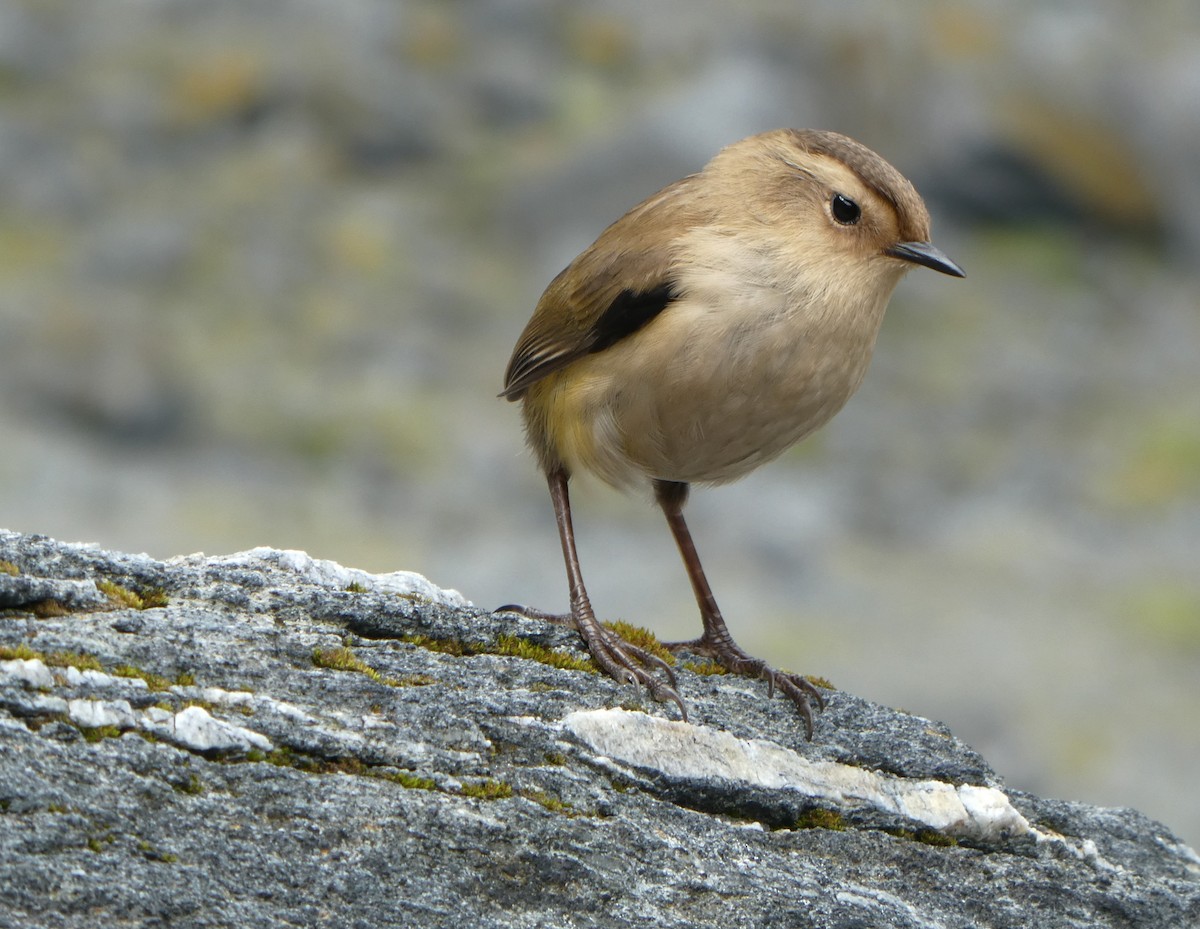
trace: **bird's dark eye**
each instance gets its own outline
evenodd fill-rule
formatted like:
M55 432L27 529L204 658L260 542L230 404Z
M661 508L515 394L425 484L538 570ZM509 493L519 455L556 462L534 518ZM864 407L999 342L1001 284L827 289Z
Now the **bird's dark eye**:
M844 195L840 194L834 194L830 203L831 213L837 222L844 225L853 225L857 223L861 215L861 209L857 203Z

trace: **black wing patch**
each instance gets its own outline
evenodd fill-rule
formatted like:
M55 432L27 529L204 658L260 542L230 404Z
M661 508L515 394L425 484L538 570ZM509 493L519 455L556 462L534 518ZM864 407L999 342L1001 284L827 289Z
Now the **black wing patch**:
M675 297L672 283L665 283L645 291L622 290L594 324L590 332L587 353L596 353L604 350L642 328L663 311Z
M644 291L622 290L587 332L581 343L571 349L550 349L536 340L531 344L519 346L517 353L510 362L505 389L500 396L510 400L518 399L531 384L582 356L603 351L642 328L667 308L676 296L673 283L664 283Z

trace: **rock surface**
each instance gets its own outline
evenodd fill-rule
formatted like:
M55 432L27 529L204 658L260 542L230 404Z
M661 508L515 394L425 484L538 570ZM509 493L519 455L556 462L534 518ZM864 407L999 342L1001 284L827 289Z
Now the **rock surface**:
M1008 790L984 760L939 724L834 691L809 744L797 716L756 682L677 670L693 723L592 672L572 631L512 614L490 614L412 574L370 575L294 552L260 549L219 559L197 555L165 561L0 532L0 926L175 925L435 926L1184 927L1200 926L1200 858L1162 826L1131 810L1107 810Z

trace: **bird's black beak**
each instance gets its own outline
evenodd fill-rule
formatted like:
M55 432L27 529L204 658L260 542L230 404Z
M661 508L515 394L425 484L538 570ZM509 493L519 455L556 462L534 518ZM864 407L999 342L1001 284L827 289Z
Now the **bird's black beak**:
M885 254L898 259L927 267L945 274L958 277L965 277L965 272L953 261L939 249L929 242L904 242L896 244L885 250Z

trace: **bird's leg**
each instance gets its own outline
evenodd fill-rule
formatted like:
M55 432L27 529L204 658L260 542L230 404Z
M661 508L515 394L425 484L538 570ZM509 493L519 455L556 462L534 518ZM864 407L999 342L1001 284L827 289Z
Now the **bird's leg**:
M567 472L560 468L549 472L547 476L550 494L553 504L565 561L570 595L570 619L579 631L592 657L605 673L619 682L645 686L656 700L673 702L679 707L683 720L687 721L686 708L676 689L677 684L673 670L663 660L628 642L604 626L596 619L583 582L575 542L570 509ZM539 618L561 621L559 617L514 606L504 608ZM667 678L665 682L654 676L654 670L662 671Z
M655 479L654 486L657 501L664 513L681 555L700 609L704 632L698 639L665 645L672 650L686 649L711 657L733 673L766 679L771 696L777 687L796 704L804 722L807 737L812 740L813 720L810 698L815 699L819 708L824 709L824 699L814 685L801 675L778 671L770 667L765 660L752 657L740 648L733 639L724 621L702 568L692 537L683 516L683 507L688 495L689 484Z

